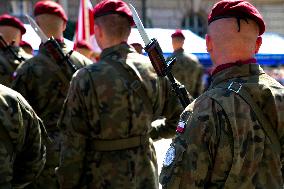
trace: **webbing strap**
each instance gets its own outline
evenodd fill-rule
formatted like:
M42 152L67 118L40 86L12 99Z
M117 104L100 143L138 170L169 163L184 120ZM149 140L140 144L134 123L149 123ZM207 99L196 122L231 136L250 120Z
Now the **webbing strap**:
M109 140L94 140L90 141L90 146L92 150L97 151L109 151L122 150L143 146L149 142L149 136L147 135L143 135L141 136L137 136L128 138Z
M237 94L249 105L255 114L259 122L267 136L270 140L272 144L271 146L273 150L276 154L280 154L281 152L281 145L276 133L275 132L273 129L272 125L263 113L263 112L260 108L255 102L252 98L250 94L244 89L240 83L233 82L229 85L228 89L235 92ZM238 90L234 89L234 85L238 85Z
M10 160L10 161L14 161L14 152L15 148L12 142L11 138L8 134L8 132L4 127L3 125L0 125L0 142L4 144L7 150L8 154L9 154L11 159Z
M66 71L67 73L67 70L63 70L59 65L54 62L51 62L50 58L46 55L44 54L43 53L41 57L47 65L53 69L54 69L54 73L59 77L62 82L70 83L69 82L71 81L72 75L70 78L68 77Z
M66 84L65 83L69 84L72 76L69 79L68 77L66 71L67 73L67 69L64 73L64 70L57 64L50 62L50 58L47 56L43 54L41 57L42 58L44 63L45 63L52 69L55 74L59 79L62 84ZM52 110L54 108L54 104L50 103L49 102L45 108L45 110ZM49 113L49 111L43 111L40 116L41 119L44 119ZM53 130L57 130L57 128L53 127L49 127L48 130L49 131ZM69 87L64 85L63 85L65 87ZM69 88L65 89L68 90L68 89Z
M136 73L135 70L133 70L134 66L131 66L125 63L119 62L107 61L107 62L122 74L128 82L132 82L129 87L143 100L143 104L146 106L147 110L151 113L153 112L153 107L149 97L147 94L146 90ZM135 72L135 73L130 73L124 66L124 65L128 66L128 68L134 72Z
M232 91L236 94L240 96L251 108L254 113L255 113L256 117L260 124L264 132L271 142L271 147L274 152L278 155L280 155L281 151L281 145L276 133L275 132L272 125L263 113L263 112L260 108L255 102L249 93L244 88L241 83L236 82L232 81L234 82L229 83L228 87L224 88L223 86L221 87L217 87L210 90L205 93L206 94L217 101L218 101L218 98L215 98L211 95L215 93L214 91L217 90L224 89Z

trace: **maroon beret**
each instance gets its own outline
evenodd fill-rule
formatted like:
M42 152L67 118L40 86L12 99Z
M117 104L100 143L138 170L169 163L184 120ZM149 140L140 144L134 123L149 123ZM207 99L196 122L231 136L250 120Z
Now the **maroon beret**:
M172 38L177 37L185 39L185 36L183 35L182 30L178 29L171 35Z
M26 33L26 30L23 23L17 18L9 15L8 14L4 14L0 16L0 25L3 26L11 26L19 29L20 30L22 35Z
M246 1L240 0L222 0L217 3L213 6L212 10L208 17L208 25L214 21L219 19L226 18L234 17L242 19L242 18L246 18L254 20L259 26L259 35L263 34L265 30L265 24L263 18L259 12L253 5Z
M22 40L19 45L21 47L28 47L32 49L32 48L31 44L27 42Z
M141 47L143 46L139 43L134 42L136 43L132 43L129 45L136 46L141 46Z
M77 42L76 42L74 46L74 49L79 48L85 48L89 50L93 50L92 49L91 45L86 42L87 41L81 40Z
M94 11L94 16L95 18L111 14L119 14L127 17L128 18L131 25L132 26L135 24L133 18L132 13L128 5L124 2L120 0L103 0L95 6Z
M36 3L34 9L34 16L36 16L42 14L52 14L57 16L61 18L66 22L68 20L65 12L61 5L55 2L51 1L40 1Z

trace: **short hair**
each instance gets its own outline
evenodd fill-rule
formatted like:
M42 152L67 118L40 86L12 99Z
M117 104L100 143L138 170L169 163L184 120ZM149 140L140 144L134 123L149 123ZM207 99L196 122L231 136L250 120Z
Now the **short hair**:
M172 41L180 42L184 42L185 40L185 38L179 37L174 37L173 36Z
M51 14L40 14L35 17L36 20L39 24L41 28L42 29L49 32L53 32L62 30L62 25L66 22L63 19L55 15Z
M111 38L122 39L128 38L129 34L130 36L131 29L131 25L128 18L125 16L117 14L111 14L109 15L103 16L96 18L95 19L95 25L102 27L107 36Z

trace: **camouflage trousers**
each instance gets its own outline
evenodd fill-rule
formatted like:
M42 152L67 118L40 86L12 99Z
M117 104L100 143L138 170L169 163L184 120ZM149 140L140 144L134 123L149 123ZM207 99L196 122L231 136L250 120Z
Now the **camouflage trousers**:
M50 139L51 137L52 142L45 144L47 149L46 162L45 166L43 170L39 176L33 183L26 187L24 188L27 189L59 189L59 184L57 180L57 178L55 174L55 168L58 167L60 154L60 144L61 140L59 131L56 131L52 132L48 132Z

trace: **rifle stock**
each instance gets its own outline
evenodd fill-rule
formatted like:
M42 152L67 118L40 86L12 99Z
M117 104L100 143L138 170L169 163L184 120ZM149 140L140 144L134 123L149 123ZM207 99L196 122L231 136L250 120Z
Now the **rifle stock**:
M59 62L63 61L67 63L67 64L71 69L74 74L78 69L71 61L70 59L70 55L71 55L73 51L72 50L68 53L66 55L64 54L60 45L52 36L48 41L43 44L48 51L54 59L58 62Z
M7 43L4 39L2 35L0 35L0 46L4 48L5 49L7 49L10 54L17 60L21 63L21 62L25 61L25 57L24 59L23 57L18 55L11 47L11 46L7 44Z
M156 39L152 39L150 43L145 47L145 50L148 54L151 62L156 72L159 77L163 77L167 76L167 77L171 83L171 85L173 89L178 97L183 107L185 108L189 105L191 101L188 95L188 93L185 87L176 82L176 80L171 72L171 69L176 60L175 58L170 59L168 62L166 62L162 51L160 46L157 40Z

